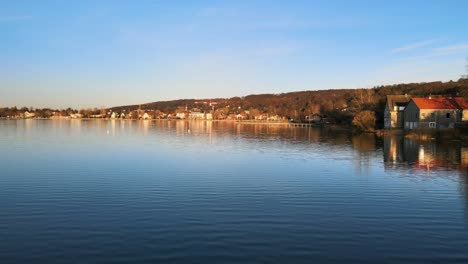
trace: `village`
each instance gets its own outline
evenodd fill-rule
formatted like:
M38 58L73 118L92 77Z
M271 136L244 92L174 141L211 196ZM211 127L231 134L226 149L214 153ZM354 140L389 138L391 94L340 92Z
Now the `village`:
M45 119L110 119L133 120L154 120L158 119L177 120L228 120L232 121L287 122L287 118L276 114L260 113L255 108L253 111L243 110L239 107L232 109L225 107L221 109L216 109L217 102L203 102L194 102L198 107L189 108L187 105L178 107L176 111L166 112L154 109L142 109L141 104L136 110L126 109L119 111L115 111L103 108L99 109L88 109L76 110L69 108L65 110L58 111L46 110L41 109L36 111L26 108L19 109L10 115L3 114L2 119L36 119L40 118Z
M165 119L172 120L219 120L242 121L257 121L280 122L286 122L287 118L275 114L271 115L267 113L252 113L248 110L243 110L239 108L233 110L225 109L216 109L217 102L213 102L197 102L197 104L202 104L204 105L190 108L187 105L178 107L177 110L169 113L154 109L147 109L143 110L140 105L137 110L130 110L124 109L120 111L107 110L105 113L95 114L88 115L87 117L92 118L122 119L143 120ZM75 113L68 116L70 118L85 118L87 113Z
M450 129L468 126L468 99L460 96L431 95L423 97L406 94L401 95L385 95L385 104L375 104L374 108L381 108L373 111L356 108L359 104L354 101L335 105L331 112L320 111L323 107L312 106L301 110L290 110L288 115L281 114L273 108L269 107L243 107L241 103L235 104L227 100L223 102L212 100L195 101L182 105L178 104L164 111L144 105L126 107L76 110L69 108L62 110L23 108L19 109L13 108L0 108L0 118L5 119L100 119L123 120L198 120L215 121L222 120L239 122L282 123L297 126L317 126L337 124L346 126L352 124L356 126L355 118L365 112L369 112L371 117L369 121L371 130L378 129L392 130L397 129L409 130L422 129ZM345 122L345 118L353 122Z

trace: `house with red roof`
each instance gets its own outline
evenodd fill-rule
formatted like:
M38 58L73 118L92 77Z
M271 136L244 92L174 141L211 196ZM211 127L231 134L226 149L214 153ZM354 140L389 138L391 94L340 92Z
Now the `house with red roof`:
M441 97L430 97L426 98L412 98L404 111L404 129L429 128L454 128L456 122L468 121L468 103L467 99L460 97L453 98Z

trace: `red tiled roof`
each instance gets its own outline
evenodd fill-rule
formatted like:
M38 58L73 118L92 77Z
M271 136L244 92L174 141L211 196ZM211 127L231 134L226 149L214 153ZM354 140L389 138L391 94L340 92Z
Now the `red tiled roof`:
M460 109L468 109L468 98L459 97L455 97L457 98L454 98L456 102L459 106Z
M454 99L452 98L437 97L435 98L414 98L412 99L419 109L459 109L460 107L457 99L459 99L460 97ZM466 101L462 97L463 101ZM462 102L462 100L459 101Z

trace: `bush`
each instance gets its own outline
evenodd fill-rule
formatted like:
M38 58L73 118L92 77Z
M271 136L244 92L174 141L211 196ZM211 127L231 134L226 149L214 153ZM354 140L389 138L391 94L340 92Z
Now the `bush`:
M362 111L355 115L355 116L352 122L357 128L363 131L375 131L375 125L376 121L375 112L373 111Z

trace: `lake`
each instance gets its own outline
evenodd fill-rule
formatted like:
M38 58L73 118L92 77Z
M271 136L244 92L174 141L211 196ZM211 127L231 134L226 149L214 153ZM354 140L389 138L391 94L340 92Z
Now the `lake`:
M449 140L432 140L421 142L399 137L378 138L371 134L353 135L346 131L328 128L303 128L284 125L243 124L232 122L189 121L3 120L0 126L0 263L468 263L468 147L464 142Z

